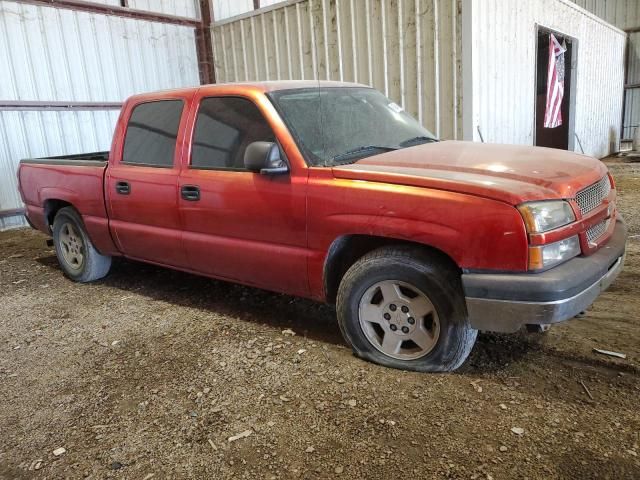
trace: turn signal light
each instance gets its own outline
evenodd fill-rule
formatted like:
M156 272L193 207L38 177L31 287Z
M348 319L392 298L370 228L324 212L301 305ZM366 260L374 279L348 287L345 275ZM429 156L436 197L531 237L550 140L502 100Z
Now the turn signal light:
M529 247L529 270L539 270L553 266L564 262L580 254L580 245L578 236L574 236L557 242L541 246L535 246Z
M542 247L536 246L538 247L529 247L529 270L539 270L543 268Z

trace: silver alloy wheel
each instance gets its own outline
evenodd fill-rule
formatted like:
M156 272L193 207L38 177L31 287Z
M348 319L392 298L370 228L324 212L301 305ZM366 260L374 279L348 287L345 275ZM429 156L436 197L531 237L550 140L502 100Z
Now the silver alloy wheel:
M84 243L82 238L72 223L68 222L61 227L59 235L60 246L60 250L67 265L74 270L79 270L83 267L85 248Z
M369 341L377 350L390 357L401 360L412 360L420 358L428 354L435 346L438 340L440 331L440 324L436 310L429 298L417 288L405 282L394 280L385 280L372 285L363 295L359 304L359 323L365 335Z

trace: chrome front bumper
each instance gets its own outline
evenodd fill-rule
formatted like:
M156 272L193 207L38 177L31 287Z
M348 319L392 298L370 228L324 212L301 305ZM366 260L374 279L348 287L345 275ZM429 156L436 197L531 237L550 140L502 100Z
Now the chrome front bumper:
M466 296L467 309L471 325L476 329L509 333L517 331L525 324L548 324L561 322L572 318L589 307L603 290L608 288L623 268L625 256L626 228L622 222L618 221L613 236L607 244L590 257L579 257L549 271L538 274L463 274L462 278Z

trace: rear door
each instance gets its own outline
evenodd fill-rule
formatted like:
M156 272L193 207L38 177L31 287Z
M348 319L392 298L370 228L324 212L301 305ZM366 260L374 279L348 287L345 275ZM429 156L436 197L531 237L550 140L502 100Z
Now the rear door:
M277 140L272 128L265 116L252 99L235 96L207 96L204 88L193 98L197 111L194 121L191 149L180 177L181 197L179 201L184 225L184 241L190 264L199 272L273 290L300 295L308 294L306 259L306 170L294 169L286 174L270 176L248 171L244 168L244 152L249 144L256 141L273 142Z
M109 215L111 228L120 249L128 257L170 266L183 267L187 262L182 243L181 223L178 207L178 180L180 169L180 154L183 144L181 136L186 120L187 98L159 98L129 105L130 112L124 112L124 118L129 114L123 141L114 146L116 154L108 169L105 185L110 210Z

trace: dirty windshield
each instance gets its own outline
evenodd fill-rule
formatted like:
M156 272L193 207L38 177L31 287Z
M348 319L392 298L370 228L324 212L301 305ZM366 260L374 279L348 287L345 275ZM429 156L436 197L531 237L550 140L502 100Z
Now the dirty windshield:
M316 166L332 166L353 163L363 158L390 151L436 141L436 137L422 126L399 106L374 89L362 87L323 87L317 88L275 91L270 95L306 157L309 164Z

